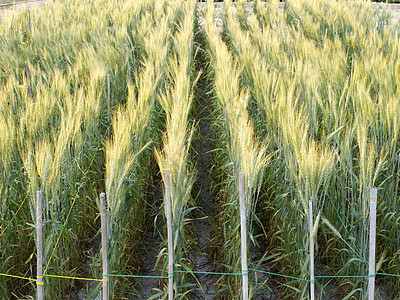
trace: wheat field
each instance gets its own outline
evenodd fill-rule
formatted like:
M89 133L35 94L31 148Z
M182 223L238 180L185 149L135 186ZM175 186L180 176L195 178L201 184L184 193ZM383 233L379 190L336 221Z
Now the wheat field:
M102 299L102 276L107 275L110 299L167 299L169 277L173 276L174 299L243 299L243 279L239 195L239 174L243 175L246 210L249 293L250 299L310 299L310 231L315 243L315 286L318 299L367 299L369 277L375 277L375 299L397 299L400 295L400 232L399 219L400 139L400 24L390 9L359 0L286 0L284 6L276 0L250 2L225 0L223 5L176 0L50 0L42 5L3 13L0 27L0 299L36 299L36 191L43 191L43 236L44 299ZM370 189L378 188L376 260L374 274L369 274L370 212ZM102 264L99 195L104 191L107 197L107 235L109 274L102 274ZM174 273L168 274L167 195L171 197ZM313 202L313 227L308 224L309 200ZM170 195L165 194L167 181L170 185Z

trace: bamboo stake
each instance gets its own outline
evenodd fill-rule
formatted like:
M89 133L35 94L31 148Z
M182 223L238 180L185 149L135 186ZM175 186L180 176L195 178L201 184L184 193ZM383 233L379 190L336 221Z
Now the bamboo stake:
M111 123L111 101L110 82L110 76L111 75L107 74L107 99L108 117L108 121L110 125ZM110 130L108 130L108 138L110 138Z
M131 72L131 70L129 62L129 55L127 52L126 55L127 69L128 79L129 77L129 82L132 83Z
M29 32L31 33L32 32L31 17L30 10L28 10L28 24Z
M314 225L313 220L313 202L311 199L309 202L309 222L310 242L310 292L310 299L313 300L315 299L315 283L314 264L314 242L313 229Z
M36 196L36 223L37 245L37 296L37 300L43 300L44 285L43 284L43 234L42 215L42 211L43 199L41 191L37 191Z
M33 99L32 87L31 82L31 73L29 67L28 61L25 61L25 68L28 84L28 90L32 99Z
M107 240L107 228L106 207L106 198L105 193L101 193L100 196L100 200L101 222L101 228L102 250L102 254L103 276L103 300L108 300L108 276L104 276L108 274L108 261Z
M247 229L246 216L245 195L244 178L244 174L240 173L239 176L239 188L240 208L241 230L241 254L242 278L242 287L243 293L242 291L243 300L249 300L248 289L248 277L247 254Z
M353 57L351 65L351 69L350 78L352 79L353 78L354 66L354 59Z
M375 290L375 258L376 236L376 218L377 196L377 188L373 187L370 191L370 236L369 259L369 273L368 296L368 300L374 300Z
M173 241L172 230L171 207L170 186L169 169L165 170L165 177L166 199L167 228L168 246L168 275L169 279L168 290L168 298L169 300L173 300L173 282L174 260Z

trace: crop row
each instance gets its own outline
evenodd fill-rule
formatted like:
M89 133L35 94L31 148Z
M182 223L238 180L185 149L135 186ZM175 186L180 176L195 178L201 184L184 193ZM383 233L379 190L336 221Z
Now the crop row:
M175 298L195 298L195 289L201 283L195 273L197 265L195 211L199 211L196 187L197 175L195 159L198 122L210 122L214 139L210 146L213 160L208 178L212 197L208 202L214 209L212 238L209 243L216 261L215 270L223 274L216 282L218 296L225 299L242 298L242 279L239 197L239 174L243 174L247 224L249 268L281 274L271 284L255 272L250 272L250 297L257 298L260 292L279 287L280 298L309 298L309 248L308 201L313 200L315 220L312 230L316 243L316 276L317 289L322 292L326 286L334 287L342 298L365 298L367 294L369 235L369 191L375 185L378 189L377 258L376 273L400 274L399 249L399 159L400 91L399 28L387 11L380 12L363 2L316 0L286 1L284 11L279 11L279 1L254 2L249 13L246 1L225 1L222 29L215 22L215 10L211 0L203 10L204 29L200 29L196 1L136 1L49 1L44 7L10 13L0 22L0 273L32 277L35 269L35 224L36 190L44 191L44 274L96 278L102 278L99 236L99 193L107 194L108 253L110 294L115 299L140 295L139 281L128 276L143 273L143 240L152 229L160 233L160 243L156 245L155 268L163 278L173 275ZM84 289L87 298L96 298L102 285L45 276L45 299L75 298ZM168 274L167 238L165 233L166 201L157 195L170 182L175 273ZM8 299L33 294L34 284L20 285L20 279L0 275L0 298ZM391 298L399 297L400 286L396 277L378 277L378 289ZM167 297L167 281L163 279L152 299ZM205 120L194 120L201 110L212 110ZM159 208L159 219L154 221L151 214Z

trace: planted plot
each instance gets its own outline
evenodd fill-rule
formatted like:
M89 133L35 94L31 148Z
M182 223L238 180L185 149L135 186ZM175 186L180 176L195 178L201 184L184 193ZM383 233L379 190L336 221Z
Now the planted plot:
M243 296L237 291L241 290L243 275L247 270L242 270L241 259L243 252L241 253L239 195L239 173L244 175L244 189L246 208L246 218L251 225L254 218L254 214L266 164L268 160L265 146L261 145L254 132L253 124L249 117L247 110L247 102L248 96L246 91L240 91L239 84L240 71L238 65L232 58L226 46L220 37L213 19L214 14L213 7L208 5L205 20L205 28L214 83L215 98L214 103L215 119L219 134L218 142L219 150L217 156L219 167L221 186L219 204L220 211L218 214L219 220L217 224L219 233L216 237L220 246L220 254L225 266L222 270L228 273L237 274L232 276L227 276L221 289L229 299L238 298ZM251 229L248 233L254 242Z
M399 154L400 94L399 26L387 11L379 11L364 2L289 0L281 11L277 1L247 3L226 1L219 21L212 1L196 12L196 1L73 1L50 1L42 7L8 13L0 23L0 299L35 297L37 290L44 290L44 299L109 297L113 299L199 299L205 297L220 299L262 299L273 296L282 299L324 297L364 299L372 295L393 300L400 296L399 227ZM41 216L43 220L43 274L36 277L38 240L35 228ZM100 244L99 194L104 192L103 223L108 229L107 240ZM377 198L376 251L373 239L374 208L370 206L371 196ZM43 192L42 212L36 212L38 190ZM145 252L152 253L151 262L145 262Z
M389 179L396 177L398 172L397 125L399 102L395 67L398 63L398 34L391 27L391 17L385 13L379 14L370 7L358 4L304 1L285 2L285 11L279 14L278 3L268 3L266 10L260 3L256 3L254 14L247 19L228 10L224 22L226 41L237 60L243 67L242 84L251 91L249 110L258 130L258 134L268 140L268 152L279 151L266 169L266 183L269 187L270 198L264 204L267 215L274 218L267 223L275 237L275 241L271 243L279 255L274 258L277 262L276 269L288 276L295 274L300 278L309 279L307 200L313 200L315 211L313 233L318 239L317 283L322 291L325 285L341 286L338 297L351 296L358 298L366 297L369 273L369 200L371 187L378 186L379 196L385 197L380 201L381 219L378 223L378 231L396 233L396 225L382 221L395 214L398 195L398 181ZM390 242L390 248L385 241L385 247L377 250L377 272L385 273L385 261L397 251L396 243ZM296 292L285 291L289 297L308 297L308 282L288 279L285 283L293 288ZM386 283L393 278L382 275L376 279ZM387 290L389 297L396 297L399 291Z
M193 69L194 41L195 2L192 1L183 5L181 21L177 32L174 36L172 50L168 61L169 79L171 83L171 88L166 90L158 99L166 114L166 127L161 148L155 151L157 160L166 188L164 196L164 211L166 216L168 212L167 205L167 198L170 197L171 223L171 230L165 238L159 256L164 274L174 275L174 296L178 298L183 296L193 288L188 282L189 275L185 273L174 273L174 265L182 271L191 271L194 265L189 259L188 252L191 240L188 230L190 218L190 213L194 208L195 204L192 197L192 189L195 179L195 175L189 155L194 129L194 125L190 124L189 120L193 97L193 86L196 74L191 73ZM172 260L170 254L165 251L169 247L169 251L173 250L174 255Z
M167 76L166 71L169 43L168 37L171 33L171 29L175 11L171 9L165 15L159 11L161 19L157 21L148 15L151 28L143 38L143 47L145 54L143 68L134 72L132 76L134 83L129 82L127 102L116 110L112 124L112 135L106 144L106 166L105 178L108 203L109 251L108 255L110 275L128 275L136 273L137 257L139 253L140 238L146 219L146 211L149 205L145 200L148 196L148 183L151 179L154 171L150 167L153 144L159 141L158 132L163 126L161 114L157 107L157 98L162 90ZM129 284L129 277L115 277L109 276L111 294L115 297L123 297Z
M2 21L1 92L1 121L6 129L2 138L2 199L2 225L9 226L2 236L2 245L7 245L1 253L3 265L1 272L14 274L35 280L29 265L35 251L32 227L17 231L23 236L15 236L11 233L18 227L23 228L25 223L35 223L36 190L43 190L44 244L44 269L45 297L54 299L69 295L74 298L86 281L49 277L53 275L99 279L101 275L98 252L99 244L96 234L99 225L97 200L100 191L106 191L109 199L110 253L110 270L122 274L136 270L138 251L137 241L146 213L146 201L138 201L146 195L146 183L154 174L153 170L144 168L152 154L152 141L159 141L157 132L162 125L162 110L155 104L166 79L167 56L170 48L170 35L175 31L181 8L176 4L168 6L158 1L122 3L115 1L104 5L100 2L49 3L42 9L17 12ZM8 299L12 294L29 293L30 285L21 287L18 280L2 276L2 298ZM111 281L111 294L118 298L128 293L126 287L133 283ZM95 297L101 285L86 285L87 297ZM25 240L26 248L13 252L18 246L17 240ZM131 213L132 218L123 218Z

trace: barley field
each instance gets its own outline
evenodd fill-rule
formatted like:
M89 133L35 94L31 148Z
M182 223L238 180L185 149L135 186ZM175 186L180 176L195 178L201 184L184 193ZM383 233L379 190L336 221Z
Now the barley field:
M400 297L400 42L398 17L387 7L360 0L287 0L284 6L276 0L250 2L225 0L223 4L199 3L193 0L48 0L40 6L11 10L2 14L0 24L0 299L36 299L37 280L36 191L43 191L43 279L44 299L103 299L102 278L107 278L109 299L168 299L169 279L173 278L174 299L244 299L243 278L249 277L249 299L312 299L310 289L314 286L317 299L367 299L370 277L375 281L374 299L396 299ZM108 273L103 275L99 194L105 192L107 200L107 247ZM375 187L378 191L376 238L376 261L370 263L370 190ZM167 221L169 197L171 201L171 223L173 246L173 272L169 271ZM244 195L247 244L241 242L240 190ZM313 205L313 223L309 225L309 200ZM242 264L243 246L247 255L247 269ZM315 260L315 278L311 277L310 262ZM310 240L315 242L315 255L310 252Z

